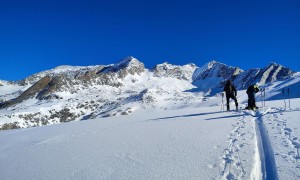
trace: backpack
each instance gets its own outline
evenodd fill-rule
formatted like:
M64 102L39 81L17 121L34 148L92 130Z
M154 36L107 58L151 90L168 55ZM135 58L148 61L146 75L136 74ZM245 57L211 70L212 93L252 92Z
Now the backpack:
M233 92L233 88L231 84L226 84L226 87L224 89L227 94L232 94Z

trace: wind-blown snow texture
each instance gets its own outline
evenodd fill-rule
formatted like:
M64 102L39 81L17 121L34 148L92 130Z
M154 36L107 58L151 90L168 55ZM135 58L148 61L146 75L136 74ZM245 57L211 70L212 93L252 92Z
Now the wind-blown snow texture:
M121 116L42 127L5 131L0 131L0 167L1 179L263 179L266 175L263 168L264 161L263 154L269 154L269 149L265 150L258 142L260 138L258 134L264 133L269 139L273 152L274 160L273 164L280 179L300 179L299 142L300 136L298 118L300 114L300 107L284 109L282 101L267 101L268 108L261 110L257 115L247 111L227 112L220 111L220 106L204 107L191 107L186 109L170 110L145 110L126 116ZM267 127L261 132L257 133L255 125L259 120ZM292 106L296 107L300 103L300 99L292 99ZM270 163L264 166L269 167Z
M54 69L36 74L18 82L0 81L1 100L0 121L1 129L12 129L46 125L72 121L76 122L49 126L5 131L0 131L0 169L1 179L278 179L300 179L300 126L298 121L300 113L300 84L300 74L274 63L265 68L259 69L243 70L212 61L199 68L193 64L178 66L165 63L158 65L151 69L146 69L142 63L133 57L128 57L115 64L84 67L61 66ZM242 110L247 104L247 96L244 89L250 84L259 83L261 88L265 90L266 106L255 112L244 110L228 112L221 111L222 101L221 93L224 82L230 78L239 89L237 97ZM258 92L257 97L257 106L262 106L263 92Z

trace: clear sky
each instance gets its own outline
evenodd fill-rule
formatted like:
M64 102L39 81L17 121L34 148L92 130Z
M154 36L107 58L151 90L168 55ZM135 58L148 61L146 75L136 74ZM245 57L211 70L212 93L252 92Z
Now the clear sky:
M77 65L81 66L101 64L105 65L114 63L127 56L133 56L143 62L147 68L166 61L172 64L182 65L192 62L199 66L211 60L216 60L229 65L236 66L246 70L250 68L263 67L274 61L300 72L300 0L272 0L268 1L260 0L197 0L193 1L185 0L83 0L39 0L35 1L27 0L0 0L0 80L19 80L29 75L61 65Z

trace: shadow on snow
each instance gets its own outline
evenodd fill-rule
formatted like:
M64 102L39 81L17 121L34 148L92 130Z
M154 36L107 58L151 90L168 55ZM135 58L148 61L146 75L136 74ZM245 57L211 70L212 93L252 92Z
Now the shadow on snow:
M211 112L201 113L192 114L184 115L172 116L159 118L153 119L148 119L152 121L153 120L162 120L171 119L178 118L193 117L198 116L209 115L221 113L225 113L225 111L219 111L215 112ZM219 119L232 118L236 117L243 116L242 114L237 114L237 115L221 116L222 117L210 118L204 120L212 120Z
M235 115L223 116L219 117L204 119L207 120L215 120L220 119L233 118L237 117L244 116L243 114L237 114Z

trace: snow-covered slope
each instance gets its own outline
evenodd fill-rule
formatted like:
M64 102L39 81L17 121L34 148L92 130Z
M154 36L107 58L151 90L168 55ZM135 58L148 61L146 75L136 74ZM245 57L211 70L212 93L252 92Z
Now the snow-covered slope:
M206 107L198 103L198 107L172 110L143 110L127 116L119 116L57 125L6 131L0 131L0 167L1 179L135 179L236 179L240 180L247 179L274 179L300 179L299 143L300 136L299 131L300 99L292 99L292 108L283 108L283 100L266 102L267 107L260 110L255 114L249 111L228 112L220 111L220 106L212 106ZM211 99L212 102L218 99ZM270 157L269 161L266 157Z
M299 76L289 69L275 63L271 63L268 67L260 69L252 69L246 71L214 61L208 63L198 68L195 64L189 64L181 66L165 63L156 65L153 69L146 69L143 63L133 57L127 57L114 64L82 67L74 66L62 66L35 74L21 81L13 82L1 81L0 93L0 129L24 128L77 120L83 120L101 117L106 117L122 115L127 115L145 109L177 109L194 105L199 102L208 103L207 99L218 97L226 80L231 79L238 89L243 90L249 85L257 82L266 87L267 97L275 99L281 98L280 92L283 88L291 86L291 91L294 97L300 97L300 95L294 92L293 88L297 86ZM272 90L272 83L280 80L283 84L279 88L277 93ZM246 97L244 93L238 95L241 101L245 101Z
M300 101L300 74L274 64L262 69L254 69L245 71L214 62L209 63L199 68L192 64L178 66L165 63L147 70L142 63L131 57L116 64L105 66L90 67L86 70L77 70L59 74L46 74L33 84L24 85L6 82L0 88L3 102L0 112L0 124L2 129L9 129L56 124L50 126L0 131L0 169L1 179L165 179L300 179L300 135L299 131ZM247 104L247 96L244 88L240 85L237 97L241 110L228 112L222 111L222 97L219 92L212 96L208 94L219 89L226 78L232 79L234 83L244 80L244 84L259 82L264 90L256 94L257 105L261 107L257 112L242 110ZM262 99L265 95L266 100L264 108ZM205 80L210 91L205 90ZM57 124L57 123L75 121L71 123ZM214 78L220 78L217 84Z

